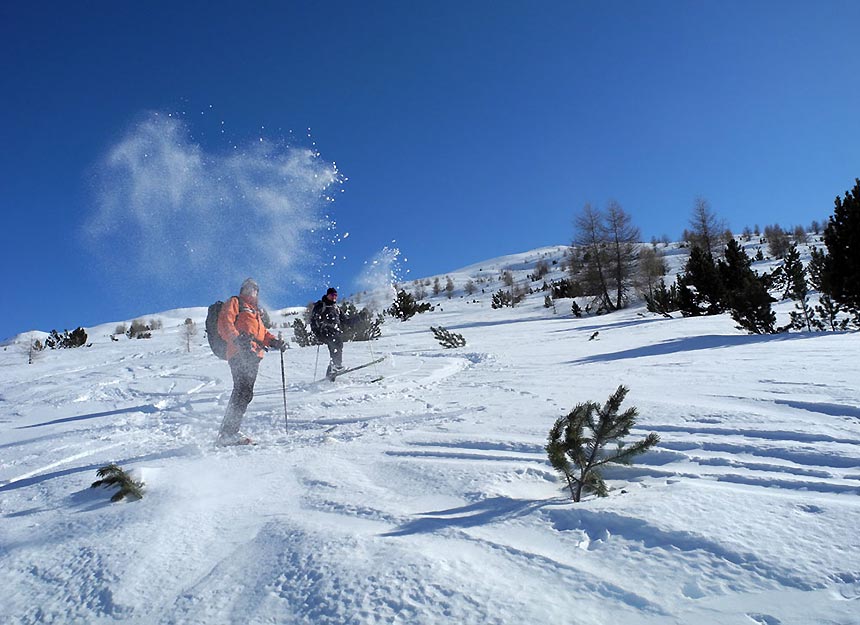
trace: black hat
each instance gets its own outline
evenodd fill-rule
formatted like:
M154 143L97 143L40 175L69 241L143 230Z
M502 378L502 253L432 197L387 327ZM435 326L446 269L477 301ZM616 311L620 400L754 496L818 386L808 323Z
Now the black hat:
M337 294L337 290L335 288L331 287L326 291L326 295L328 295Z

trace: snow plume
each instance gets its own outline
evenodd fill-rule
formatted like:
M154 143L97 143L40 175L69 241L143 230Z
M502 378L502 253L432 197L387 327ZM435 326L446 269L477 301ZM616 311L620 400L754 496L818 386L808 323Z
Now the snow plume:
M356 286L362 293L361 304L374 311L381 311L392 303L396 296L396 286L400 278L401 269L400 262L400 249L392 248L386 246L371 259L365 262L365 267L356 281Z
M254 275L266 296L281 292L285 283L303 284L302 271L317 259L328 231L334 227L325 210L334 190L343 180L334 164L324 162L314 150L282 145L258 139L245 146L236 146L228 153L211 153L190 139L186 125L174 117L154 112L135 125L108 153L97 169L99 188L97 211L86 225L85 235L96 251L105 255L125 281L130 271L139 280L173 288L235 291L243 278Z

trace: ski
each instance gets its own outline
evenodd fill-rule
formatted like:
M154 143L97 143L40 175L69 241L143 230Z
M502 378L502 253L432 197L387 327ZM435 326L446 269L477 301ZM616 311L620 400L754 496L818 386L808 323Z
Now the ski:
M384 356L360 365L347 368L340 371L331 373L326 376L330 381L334 381L342 375L377 364L383 361L385 358Z

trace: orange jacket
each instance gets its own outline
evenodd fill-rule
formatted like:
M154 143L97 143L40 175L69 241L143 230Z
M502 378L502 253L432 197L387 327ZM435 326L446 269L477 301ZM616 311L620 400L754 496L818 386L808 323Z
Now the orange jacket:
M231 359L238 353L240 348L237 339L240 334L246 334L252 337L252 348L257 357L262 358L265 352L264 347L268 347L275 338L264 326L257 304L244 296L233 296L223 304L218 320L218 332L227 343L227 360Z

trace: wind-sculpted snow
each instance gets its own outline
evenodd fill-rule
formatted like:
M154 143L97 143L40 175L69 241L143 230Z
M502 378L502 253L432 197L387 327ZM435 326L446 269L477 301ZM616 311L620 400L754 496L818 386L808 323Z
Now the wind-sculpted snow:
M291 347L284 355L287 403L285 416L279 354L266 356L243 430L260 443L254 448L217 449L212 444L230 392L230 372L197 335L188 354L180 336L185 315L201 324L205 309L184 309L149 340L109 339L114 323L90 332L93 347L43 352L32 366L13 348L0 353L0 623L15 625L46 623L226 624L438 624L625 623L631 625L860 623L860 406L857 396L859 333L747 337L726 317L669 320L638 309L582 320L544 308L539 293L514 310L492 310L487 301L443 300L443 309L383 325L384 337L373 343L347 343L344 363L355 365L385 354L385 361L331 382L322 379L316 349ZM583 400L603 401L621 383L640 414L633 437L657 431L662 443L628 465L606 469L611 496L572 504L562 481L548 464L544 447L551 424ZM110 491L89 488L99 467L114 461L146 482L142 501L110 504ZM468 339L466 348L442 349L428 328L432 325L458 329ZM509 257L512 266L532 267L531 261Z

